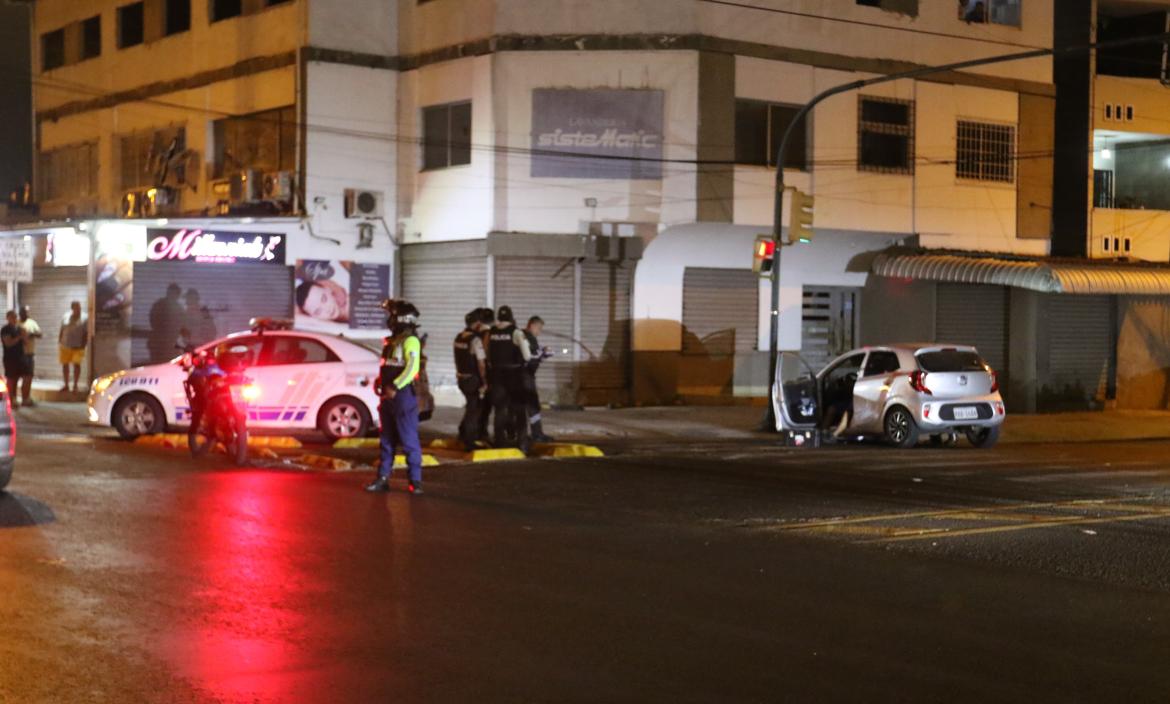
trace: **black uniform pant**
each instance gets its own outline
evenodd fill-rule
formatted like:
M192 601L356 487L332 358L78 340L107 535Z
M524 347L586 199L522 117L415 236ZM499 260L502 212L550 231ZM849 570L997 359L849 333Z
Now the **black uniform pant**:
M469 450L474 448L475 444L486 435L486 418L483 412L484 407L488 405L485 399L481 398L482 385L478 377L468 376L459 379L458 386L465 399L465 408L459 427L459 439Z
M536 371L531 369L526 368L523 373L522 377L523 381L523 390L525 402L525 409L528 423L534 424L541 421L541 405L536 382Z
M524 386L524 370L520 367L498 369L493 375L490 390L493 411L495 415L494 422L494 439L497 447L508 446L524 447L527 443L528 427Z

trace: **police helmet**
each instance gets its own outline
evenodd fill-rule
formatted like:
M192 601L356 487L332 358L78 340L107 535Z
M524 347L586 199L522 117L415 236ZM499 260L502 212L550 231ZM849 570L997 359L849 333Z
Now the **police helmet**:
M497 320L501 322L514 323L515 321L513 313L509 306L504 305L499 307L496 316Z
M247 365L250 356L250 352L247 346L240 344L234 344L229 341L220 344L216 347L215 358L218 366L226 372L232 372L244 369Z
M407 301L396 301L390 312L387 324L393 333L398 334L403 331L409 329L417 328L419 322L420 312L414 305Z

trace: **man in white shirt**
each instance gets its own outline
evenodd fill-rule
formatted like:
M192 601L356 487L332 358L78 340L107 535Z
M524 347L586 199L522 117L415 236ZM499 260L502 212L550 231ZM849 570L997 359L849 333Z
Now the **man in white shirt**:
M24 348L26 359L25 374L22 378L21 394L22 398L22 406L34 406L31 396L32 383L35 372L35 354L37 342L43 336L40 326L30 315L30 306L21 306L20 313L20 327L24 334Z
M73 392L78 393L81 373L81 365L84 360L88 339L88 321L82 312L81 302L73 301L69 312L65 314L61 322L59 333L59 361L62 366L64 384L61 391L70 391L70 367L73 373Z

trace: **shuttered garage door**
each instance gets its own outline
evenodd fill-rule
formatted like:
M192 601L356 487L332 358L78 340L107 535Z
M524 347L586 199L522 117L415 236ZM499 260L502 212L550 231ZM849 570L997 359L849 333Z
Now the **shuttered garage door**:
M759 282L757 276L750 270L699 268L687 267L684 273L683 300L683 336L682 349L684 354L722 356L755 351L758 342Z
M1007 289L1003 287L961 284L940 284L937 291L936 328L935 341L944 343L974 345L992 368L1002 372L1006 370L1008 334L1008 302Z
M1075 395L1087 400L1095 398L1105 383L1113 334L1111 319L1111 298L1107 296L1085 296L1063 295L1048 298L1046 312L1048 351L1048 375L1041 383L1053 392L1070 398Z
M421 312L421 331L428 336L426 349L429 381L434 386L456 386L455 368L452 347L453 338L464 328L466 314L474 308L486 306L486 259L482 254L468 257L469 247L466 243L439 243L431 245L415 245L405 250L402 277L404 297L416 305Z
M577 403L573 380L574 318L574 267L572 259L524 257L498 257L496 261L495 297L497 306L507 305L512 308L518 325L523 327L531 315L538 315L546 322L542 343L553 348L557 355L542 365L537 376L538 386L543 402Z
M627 361L630 344L630 298L633 264L620 265L601 262L587 261L581 265L581 344L580 387L582 391L595 390L610 390L622 392L608 397L625 399L625 390L628 385Z
M61 320L68 311L73 300L81 301L84 312L88 307L87 266L74 267L48 267L35 269L32 283L20 285L19 297L22 304L30 306L33 319L41 326L44 338L38 342L36 373L37 378L57 380L62 379L57 354L57 338Z

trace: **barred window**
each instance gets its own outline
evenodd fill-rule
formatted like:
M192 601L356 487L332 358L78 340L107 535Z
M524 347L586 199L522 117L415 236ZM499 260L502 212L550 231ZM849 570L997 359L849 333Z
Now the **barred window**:
M858 133L858 170L895 174L914 174L914 103L910 101L871 97L861 97L858 102L859 108Z
M1008 183L1014 182L1015 140L1015 127L1007 125L959 120L957 127L956 177L962 179Z
M97 176L98 168L96 143L84 143L40 152L38 161L39 201L51 201L90 198L97 195Z
M185 150L185 130L183 126L172 126L159 129L122 135L118 138L119 152L119 173L118 186L123 191L132 189L163 185L159 180L171 158Z

